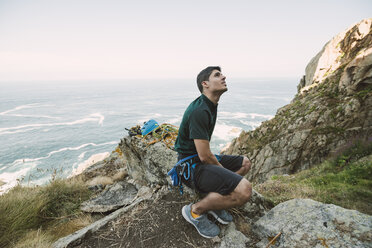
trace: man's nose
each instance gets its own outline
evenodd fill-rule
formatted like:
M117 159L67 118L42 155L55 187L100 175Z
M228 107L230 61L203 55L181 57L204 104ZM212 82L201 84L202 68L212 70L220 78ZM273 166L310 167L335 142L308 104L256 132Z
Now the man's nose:
M222 74L222 78L223 80L226 79L226 76Z

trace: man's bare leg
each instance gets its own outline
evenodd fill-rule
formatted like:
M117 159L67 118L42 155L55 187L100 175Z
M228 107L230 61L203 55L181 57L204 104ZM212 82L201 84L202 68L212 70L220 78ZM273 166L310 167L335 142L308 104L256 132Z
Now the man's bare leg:
M251 164L250 160L246 157L244 156L242 163L242 166L238 171L234 172L240 175L243 176L247 174L251 168Z
M245 204L250 198L252 193L252 187L250 182L244 178L243 178L234 190L234 191L227 195L222 195L218 193L212 192L210 193L204 198L200 201L192 205L191 209L193 213L200 215L210 210L218 210L227 209Z

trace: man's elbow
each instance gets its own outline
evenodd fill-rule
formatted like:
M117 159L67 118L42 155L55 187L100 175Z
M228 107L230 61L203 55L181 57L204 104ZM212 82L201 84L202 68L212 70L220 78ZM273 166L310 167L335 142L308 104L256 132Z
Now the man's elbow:
M207 157L202 155L199 155L199 160L200 158L201 163L205 164L207 161Z
M207 154L199 154L199 158L202 163L205 164L209 164L211 160L211 156Z

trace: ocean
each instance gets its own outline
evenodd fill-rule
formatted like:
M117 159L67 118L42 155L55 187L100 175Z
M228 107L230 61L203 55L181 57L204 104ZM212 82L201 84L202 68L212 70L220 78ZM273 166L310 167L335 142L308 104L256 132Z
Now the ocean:
M19 82L0 82L0 195L19 183L26 185L41 185L51 180L54 175L65 179L85 167L107 156L117 145L122 137L128 133L124 130L153 118L160 123L168 123L179 126L184 111L190 102L200 95L194 80L181 79L167 80L148 80L99 81ZM291 101L296 93L299 80L295 78L281 79L235 79L227 80L228 91L222 95L219 103L217 122L211 142L212 153L217 153L243 130L251 130L259 126L261 122L272 118L278 109Z

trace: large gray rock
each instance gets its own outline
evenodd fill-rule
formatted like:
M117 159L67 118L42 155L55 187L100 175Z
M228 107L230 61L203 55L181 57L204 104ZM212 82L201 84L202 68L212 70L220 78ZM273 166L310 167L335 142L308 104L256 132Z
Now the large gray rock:
M230 223L226 228L222 229L222 236L221 243L219 247L220 248L245 248L247 243L250 241L244 234L237 230L236 231L236 227L234 223Z
M119 146L123 153L124 154L123 161L128 171L128 175L139 185L164 185L168 184L169 180L167 173L174 165L177 161L177 153L167 147L164 143L160 142L150 145L143 141L142 138L128 136L121 139Z
M137 190L135 186L126 182L119 182L107 187L107 189L102 192L94 198L82 203L81 210L87 212L99 212L101 213L110 211L115 210L131 203L137 194Z
M280 232L281 234L274 247L368 247L372 247L372 217L354 210L348 210L332 204L325 204L308 199L295 199L280 204L272 209L255 223L252 230L259 236L261 240L256 246L265 248L268 243L268 238L272 238Z
M265 214L274 206L272 202L264 198L263 196L253 189L252 191L252 195L249 201L239 209L243 212L245 217L247 218L248 222L252 223L254 221L259 220L257 219Z

